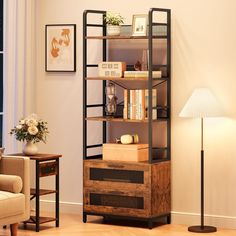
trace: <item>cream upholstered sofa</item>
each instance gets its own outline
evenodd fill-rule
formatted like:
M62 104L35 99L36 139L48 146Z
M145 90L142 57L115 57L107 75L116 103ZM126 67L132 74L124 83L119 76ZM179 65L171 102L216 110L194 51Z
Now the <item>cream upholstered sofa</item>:
M29 163L29 159L26 157L8 156L4 156L0 157L0 225L10 225L11 232L11 236L17 236L18 222L29 219L30 211L30 192Z

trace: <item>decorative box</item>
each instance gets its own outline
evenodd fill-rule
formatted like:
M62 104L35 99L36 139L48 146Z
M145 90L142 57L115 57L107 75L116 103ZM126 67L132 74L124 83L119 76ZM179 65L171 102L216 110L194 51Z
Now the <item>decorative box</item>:
M129 161L127 162L133 161L137 162L142 161L147 161L148 159L148 144L122 144L110 143L106 143L108 144L103 144L103 160L107 160L124 161Z
M124 62L102 62L98 64L98 72L100 77L119 77L119 78L123 76L123 74L126 69L126 63Z

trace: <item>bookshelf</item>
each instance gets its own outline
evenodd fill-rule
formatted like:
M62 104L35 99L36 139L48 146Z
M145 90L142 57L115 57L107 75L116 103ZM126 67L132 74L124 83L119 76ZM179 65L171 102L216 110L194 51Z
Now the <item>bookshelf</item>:
M165 218L167 223L171 223L170 172L171 148L171 49L171 11L168 9L156 8L151 8L148 13L148 36L132 36L128 35L114 36L106 36L106 26L102 20L99 22L91 22L91 16L98 16L97 19L102 19L106 16L106 11L88 10L84 11L83 18L83 157L84 163L83 192L83 222L87 222L87 216L92 215L102 216L106 219L113 218L123 218L125 219L147 221L149 229L153 227L153 223L161 218ZM90 70L98 69L98 64L90 63L88 50L90 43L99 41L101 45L101 61L108 61L108 51L110 46L109 41L121 41L129 43L136 42L145 41L149 51L148 56L148 77L136 77L124 78L91 76ZM105 111L106 99L105 88L109 80L112 81L115 85L121 89L131 89L130 86L136 89L146 89L150 98L153 94L153 89L165 85L165 93L160 96L164 96L165 104L157 104L154 108L152 99L148 99L148 106L157 110L157 118L153 119L153 109L147 109L147 118L143 119L125 119L122 117L115 117L107 116ZM143 162L132 162L112 161L102 160L101 144L110 142L110 136L111 124L125 124L131 127L141 126L148 146L148 160ZM89 83L101 82L101 86L102 101L94 103L89 103L88 99ZM102 143L89 143L88 140L91 135L91 130L88 126L89 122L96 122L101 124L101 135ZM166 61L162 64L154 62L154 48L159 41L166 45L165 49ZM166 27L166 34L162 35L154 34L154 27ZM152 78L152 72L156 69L163 71L161 78ZM165 15L165 22L158 22L153 20L155 16L160 14ZM159 136L165 137L165 145L159 145L155 143ZM99 29L101 35L89 35L91 27L95 30ZM90 115L91 109L100 109L100 115ZM164 126L163 130L164 134L160 135L158 129L159 124Z

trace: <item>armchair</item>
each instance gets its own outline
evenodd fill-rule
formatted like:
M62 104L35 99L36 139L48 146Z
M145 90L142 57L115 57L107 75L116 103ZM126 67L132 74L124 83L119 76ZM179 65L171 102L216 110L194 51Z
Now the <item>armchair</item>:
M10 225L11 236L17 236L18 222L24 221L29 219L30 213L30 189L29 166L29 158L25 157L13 156L4 156L0 157L0 225Z

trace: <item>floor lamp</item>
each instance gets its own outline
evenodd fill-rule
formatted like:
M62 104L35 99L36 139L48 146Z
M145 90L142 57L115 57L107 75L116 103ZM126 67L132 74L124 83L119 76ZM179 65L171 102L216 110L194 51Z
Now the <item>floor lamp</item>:
M195 89L190 97L187 101L180 113L179 116L181 117L185 117L200 118L201 120L201 224L196 226L190 226L187 230L191 232L202 233L206 233L215 232L217 231L216 227L212 226L205 226L204 223L204 159L203 136L203 119L207 117L218 117L222 115L222 112L217 101L209 89L205 88L199 88Z

